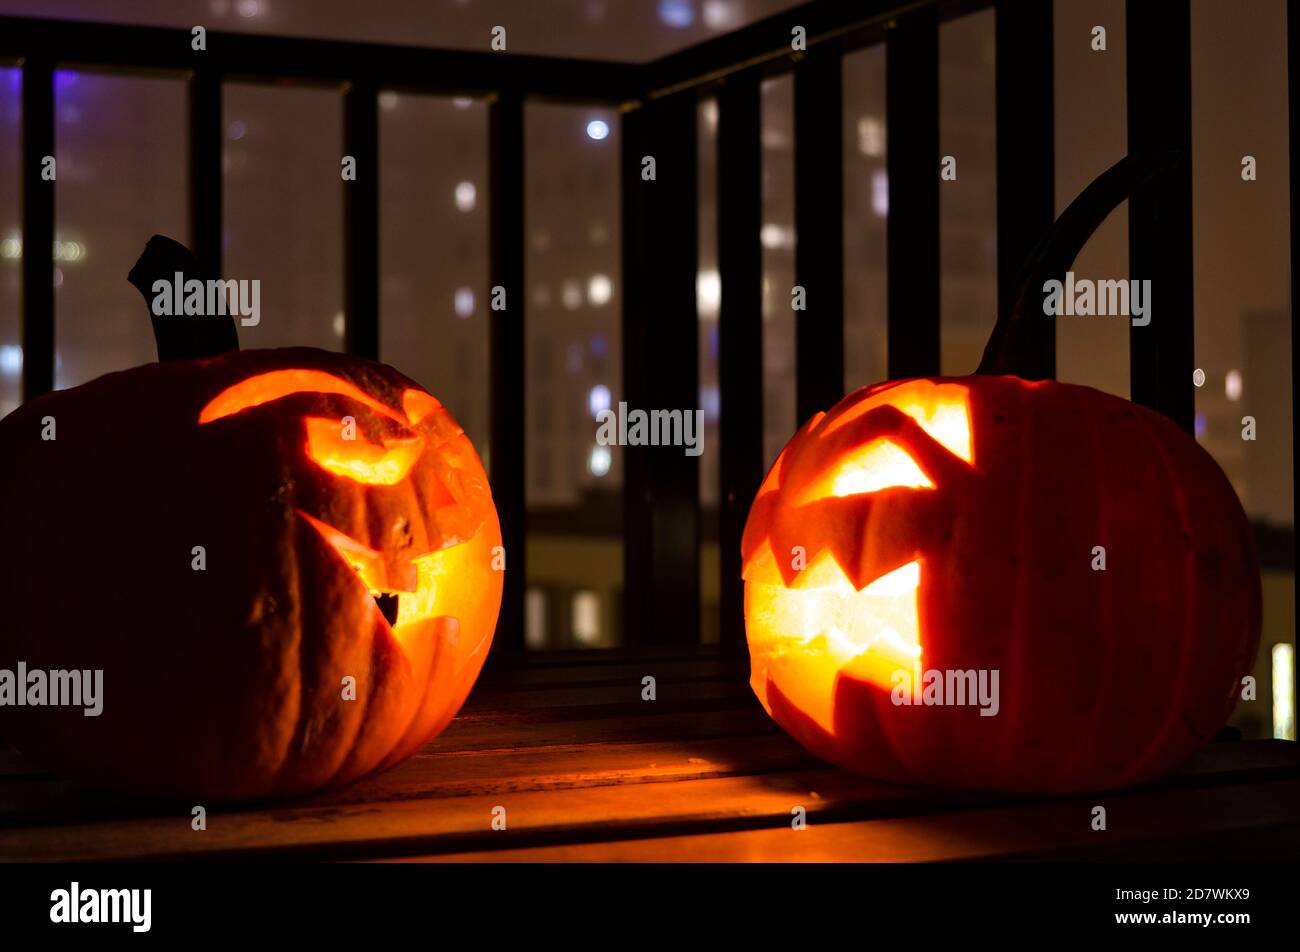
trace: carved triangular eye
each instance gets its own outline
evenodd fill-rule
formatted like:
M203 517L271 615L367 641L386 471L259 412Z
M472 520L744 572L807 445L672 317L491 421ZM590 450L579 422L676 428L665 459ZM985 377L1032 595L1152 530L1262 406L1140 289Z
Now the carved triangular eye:
M341 420L319 417L305 417L308 457L330 473L367 485L395 485L405 479L424 450L424 439L407 427L406 420L413 426L442 409L441 403L430 394L409 388L404 391L402 399L405 417L348 381L324 371L304 369L288 369L256 375L229 387L208 403L201 412L199 422L205 424L300 393L335 394L354 400L397 424L405 435L383 438L381 443L373 443L360 431L345 434Z
M824 468L798 491L797 505L822 499L864 495L892 488L934 489L939 479L934 475L933 466L922 461L932 454L917 452L916 435L905 437L897 431L898 413L906 416L923 432L919 437L968 464L974 463L967 387L959 384L941 384L920 380L874 390L840 412L830 414L820 426L814 426L810 435L823 450ZM882 417L880 411L888 407L898 412L892 417Z
M394 485L403 480L423 452L424 442L417 434L407 437L385 438L378 444L371 441L359 430L349 438L339 420L309 416L305 421L308 438L307 456L330 473L367 485Z
M974 463L971 431L968 388L962 384L938 383L927 380L915 380L872 392L859 402L850 405L841 413L828 417L818 432L819 439L823 439L858 422L872 410L881 406L893 406L913 419L933 439L954 455L968 463Z
M887 439L880 439L853 451L836 464L829 478L829 496L843 497L871 493L893 487L934 488L933 482L929 479L903 447Z

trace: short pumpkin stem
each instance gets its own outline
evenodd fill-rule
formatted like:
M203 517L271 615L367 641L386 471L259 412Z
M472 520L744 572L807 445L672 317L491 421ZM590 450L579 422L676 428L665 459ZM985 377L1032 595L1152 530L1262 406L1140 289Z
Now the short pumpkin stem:
M1063 281L1079 252L1105 219L1117 206L1161 177L1167 175L1188 159L1184 152L1166 152L1147 156L1126 156L1089 184L1062 213L1038 243L1018 274L1014 296L1000 302L998 318L976 374L1009 374L1032 379L1038 341L1025 328L1030 322L1052 319L1043 314L1044 284L1050 280Z
M218 276L205 274L193 252L180 243L163 235L153 235L127 277L128 281L139 290L149 308L159 361L210 357L240 349L233 317L227 308L224 314L193 314L177 313L174 304L177 298L184 299L184 284L179 291L174 287L177 281L199 280L204 283L204 302L208 300L207 281ZM169 312L163 315L156 313L154 305L160 294L166 294L171 305ZM158 281L165 282L167 287L154 290Z

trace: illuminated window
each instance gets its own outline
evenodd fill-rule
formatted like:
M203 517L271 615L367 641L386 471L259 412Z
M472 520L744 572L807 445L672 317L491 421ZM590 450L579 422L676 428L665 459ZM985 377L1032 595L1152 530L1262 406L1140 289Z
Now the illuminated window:
M572 628L574 640L582 647L597 646L601 640L601 608L599 595L595 592L587 590L581 590L574 593L572 603Z
M1274 738L1296 741L1294 701L1294 680L1295 666L1293 645L1279 642L1272 647L1272 659L1273 733Z
M545 591L536 587L528 587L525 593L525 644L528 649L540 649L545 645L547 638L547 599Z

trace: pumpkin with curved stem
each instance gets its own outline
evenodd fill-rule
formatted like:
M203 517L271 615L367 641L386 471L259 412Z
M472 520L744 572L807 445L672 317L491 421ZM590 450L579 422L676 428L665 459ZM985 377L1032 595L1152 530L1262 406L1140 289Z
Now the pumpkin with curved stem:
M1000 319L981 370L973 377L907 380L863 388L808 422L784 449L760 488L743 535L745 610L754 691L773 718L815 754L850 769L892 781L1024 792L1064 792L1127 786L1162 774L1204 745L1223 724L1254 661L1261 625L1260 584L1248 523L1230 484L1212 458L1177 426L1153 411L1090 388L1008 375L1027 351L1017 326L1033 293L1022 293L1016 308ZM1042 271L1065 266L1115 200L1151 171L1129 161L1113 169L1065 213L1032 262L1024 288L1041 287Z
M469 439L436 399L391 367L305 347L167 361L113 374L33 400L0 423L0 513L11 541L0 575L6 609L3 654L39 669L103 670L103 714L85 718L81 708L5 708L3 734L26 755L63 776L117 789L228 800L290 795L347 782L408 757L448 723L471 689L490 644L502 592L501 535L486 475ZM55 417L57 439L43 442L41 420Z

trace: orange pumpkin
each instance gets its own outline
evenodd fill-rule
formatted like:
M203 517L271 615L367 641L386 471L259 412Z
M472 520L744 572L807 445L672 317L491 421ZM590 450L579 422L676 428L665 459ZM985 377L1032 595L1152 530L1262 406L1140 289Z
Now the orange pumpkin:
M1259 575L1247 520L1226 476L1192 438L1160 414L1092 388L1004 375L1020 344L1017 312L999 323L980 373L973 377L906 380L861 389L806 423L778 458L757 494L743 536L746 626L752 664L751 685L771 717L811 751L838 765L891 781L998 790L1062 792L1119 787L1157 777L1204 745L1228 718L1255 657L1261 624ZM1092 227L1136 177L1132 164L1118 166L1062 218L1027 279L1037 288L1044 268L1067 264Z
M469 439L436 399L396 370L366 360L304 347L150 364L35 399L0 422L0 517L10 542L0 565L0 592L4 602L3 657L35 669L103 669L103 713L87 718L80 707L3 707L0 733L30 758L61 775L115 789L226 800L288 795L341 784L401 761L443 729L469 693L490 646L502 592L501 535L486 476ZM42 440L43 418L54 418L56 439Z

